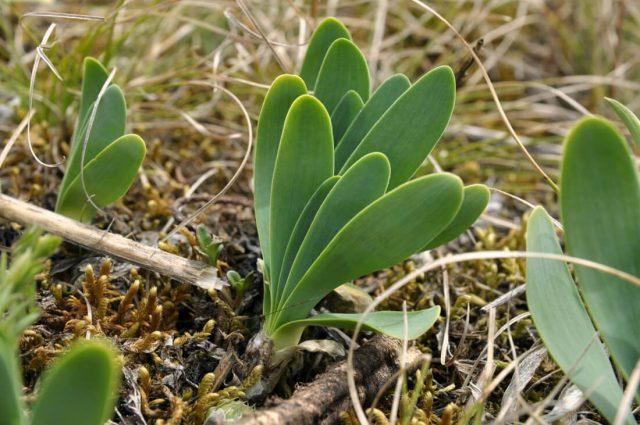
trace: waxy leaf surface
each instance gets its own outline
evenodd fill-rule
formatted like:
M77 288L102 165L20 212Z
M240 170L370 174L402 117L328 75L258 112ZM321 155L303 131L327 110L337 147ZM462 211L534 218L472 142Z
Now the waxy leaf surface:
M314 89L318 74L323 61L329 48L334 41L341 38L350 40L351 36L346 28L341 22L334 18L325 18L318 26L313 33L309 42L301 68L300 75L310 91Z

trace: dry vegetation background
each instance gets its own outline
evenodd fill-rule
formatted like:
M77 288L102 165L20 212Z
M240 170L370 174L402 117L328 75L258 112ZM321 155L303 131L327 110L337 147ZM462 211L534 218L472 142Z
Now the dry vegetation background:
M63 163L78 105L82 58L88 55L99 57L109 68L118 67L115 79L127 95L129 130L143 135L149 151L138 179L126 197L97 220L97 225L150 244L217 193L237 170L247 149L247 132L239 106L216 85L236 94L255 122L266 90L277 74L297 71L310 31L323 16L335 16L342 19L369 60L375 86L394 73L403 72L412 80L435 65L449 64L460 77L453 120L422 174L439 167L459 174L466 183L482 182L496 189L486 214L467 235L431 255L487 249L521 250L523 226L530 203L557 212L554 193L530 165L507 131L480 71L459 39L436 17L410 0L150 1L109 1L0 2L0 135L3 149L28 113L31 70L41 38L52 21L58 24L44 51L64 81L57 79L47 65L41 64L33 88L31 136L36 154L46 163ZM24 336L21 348L26 382L31 390L46 363L72 340L90 333L106 335L120 346L125 373L115 423L201 423L209 407L227 407L243 395L244 384L233 372L248 339L260 327L260 277L243 297L204 292L68 245L54 259L41 280L38 298L45 314ZM640 106L640 3L633 0L435 0L425 2L444 16L478 52L514 128L543 169L557 180L562 138L573 122L586 113L610 115L602 97L613 96L637 111ZM512 259L461 264L420 278L384 304L398 310L405 299L411 309L439 304L445 313L434 329L418 341L419 348L433 357L413 423L449 423L462 417L465 408L484 390L477 385L487 359L488 328L497 330L493 357L498 373L518 358L520 367L495 387L484 401L485 422L508 421L516 411L523 420L549 422L567 415L569 420L600 421L599 415L581 403L542 348L528 315L522 292L524 264ZM251 167L249 163L232 189L196 220L224 241L220 270L255 274L259 251L252 213ZM0 187L3 192L52 210L64 166L42 167L31 157L23 130L12 148L0 155ZM422 256L357 282L374 296L427 258ZM277 393L288 395L299 382L309 381L332 360L324 354L305 354L303 372L292 373ZM194 234L184 230L161 248L196 259ZM19 234L17 225L0 223L0 249L6 250ZM380 401L377 423L383 423L391 401L389 396ZM53 17L52 12L99 16L100 20ZM516 288L516 292L495 305L495 322L485 307ZM312 329L307 336L317 338L337 337L332 331ZM340 300L328 299L323 307L336 308ZM347 411L342 416L346 424L353 420Z

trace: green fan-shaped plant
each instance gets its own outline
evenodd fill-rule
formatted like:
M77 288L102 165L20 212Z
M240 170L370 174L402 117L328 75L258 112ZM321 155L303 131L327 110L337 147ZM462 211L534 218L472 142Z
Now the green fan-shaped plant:
M608 421L614 422L623 395L615 374L616 368L626 380L640 360L640 287L621 279L584 266L575 266L575 281L566 265L560 262L543 259L528 259L527 264L527 301L535 324L551 355L569 377L583 392ZM640 277L640 184L636 167L628 146L622 135L609 123L601 118L589 117L580 121L567 136L564 149L560 187L561 213L567 252L572 256L591 260ZM542 207L538 207L531 216L526 234L527 250L534 252L561 254L561 248L549 217ZM632 417L628 416L625 423L635 423Z
M5 252L0 259L0 425L102 425L110 418L117 393L120 373L114 350L108 343L100 341L84 341L73 346L46 371L38 390L31 411L27 413L22 398L22 379L19 361L18 345L20 336L27 327L37 319L38 313L35 301L35 275L41 271L44 262L57 248L60 239L50 236L42 236L39 229L29 229L14 248L10 267Z
M263 258L265 331L278 349L297 344L305 326L354 327L361 316L357 314L321 314L309 318L310 310L325 296L340 285L372 272L397 264L413 254L453 240L473 223L486 207L489 196L486 186L475 185L464 188L459 178L447 172L411 179L440 138L451 117L455 100L455 81L451 68L444 66L433 69L412 84L404 75L395 75L386 80L371 95L369 71L363 55L353 43L346 28L337 20L330 18L321 23L311 37L300 75L282 75L274 81L266 96L259 118L254 166L255 212ZM377 312L365 318L364 328L402 338L402 312ZM439 307L408 313L409 336L414 339L429 329L439 315Z
M108 78L108 73L98 61L88 57L84 62L82 89L79 113L71 143L69 159L58 195L56 212L83 222L90 222L97 212L93 204L101 208L119 199L126 193L133 182L146 153L144 141L135 134L124 134L126 121L126 106L123 93L117 85L110 85L104 92L96 109L91 127L90 124L95 103L103 86ZM87 138L87 131L90 126L90 133ZM87 193L91 198L91 203L87 198ZM82 159L84 149L84 165ZM82 164L84 167L81 175Z

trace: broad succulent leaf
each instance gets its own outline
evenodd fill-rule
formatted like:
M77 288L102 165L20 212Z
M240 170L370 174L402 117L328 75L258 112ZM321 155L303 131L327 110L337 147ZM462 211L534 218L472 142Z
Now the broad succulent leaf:
M438 234L452 221L461 205L463 188L459 178L450 174L444 173L419 178L401 185L372 203L349 221L331 241L305 273L281 307L277 324L281 325L290 321L304 318L312 307L323 297L339 285L374 271L394 265L417 251Z
M333 144L330 118L324 106L315 97L304 95L294 101L286 118L274 169L271 199L270 224L271 262L270 266L271 282L278 282L280 270L288 242L298 219L308 201L316 190L325 180L333 175Z
M394 188L408 180L416 171L441 137L452 115L455 99L455 80L451 67L441 66L430 71L423 76L390 107L367 134L340 170L341 174L363 156L372 152L380 152L386 155L390 162L392 172L389 187Z
M144 142L138 135L130 134L121 137L114 141L101 151L85 164L84 175L87 191L96 205L101 208L110 204L123 196L132 184L143 161L146 151ZM96 212L95 208L87 202L80 174L70 183L66 191L60 200L57 212L83 222L89 222Z
M296 344L303 330L308 326L317 326L336 327L346 329L354 329L363 315L360 313L326 313L286 323L275 332L275 340L283 342L283 346ZM362 328L365 330L382 333L397 339L404 339L404 313L399 311L377 311L366 315ZM440 314L440 306L427 309L407 312L407 339L415 339L419 337L433 326ZM276 349L284 347L276 347Z
M334 18L327 18L321 22L315 30L312 35L301 67L300 76L306 84L309 90L314 90L315 85L320 68L328 50L332 43L336 40L342 38L350 40L351 38L349 32L341 22Z
M361 111L355 118L341 139L336 141L335 163L336 171L340 170L361 141L379 119L389 108L404 92L410 88L411 84L407 77L401 74L397 74L390 77L382 83L365 104Z
M340 140L349 126L364 106L364 103L358 93L353 90L349 90L339 102L331 116L331 118L333 133L334 145Z
M90 56L84 59L83 68L83 78L81 91L80 106L72 143L76 143L77 138L81 129L86 122L91 106L96 100L101 89L108 77L108 72L100 62Z
M60 358L56 360L52 367L46 372L33 410L31 425L102 425L109 419L112 413L120 378L120 366L117 361L113 349L104 342L91 341L78 343Z
M423 251L434 249L455 239L472 225L484 211L489 201L490 193L486 186L479 184L464 187L463 200L462 205L453 221L437 236L424 247Z
M527 260L526 290L527 304L538 332L553 359L583 393L589 395L589 399L608 421L613 423L622 398L622 392L605 349L600 341L568 268L564 263L552 260L531 258ZM528 222L526 236L527 251L535 253L563 254L550 218L542 207L536 207ZM625 423L634 424L633 418L629 416Z
M569 134L565 144L561 178L560 201L567 248L570 255L595 261L640 277L640 186L637 172L626 142L616 129L606 121L598 118L589 117L580 121ZM628 337L637 333L640 320L640 287L601 272L577 265L576 270L579 286L592 317L612 355L613 360L627 379L640 357L640 339Z
M370 78L367 61L354 43L346 39L338 39L332 43L322 63L314 89L314 95L324 104L328 111L332 113L344 95L350 90L354 90L365 103L369 99L370 83Z
M620 102L614 99L610 98L605 98L606 100L627 128L631 134L633 140L635 144L636 148L640 150L640 119L626 106Z
M259 239L264 261L267 266L270 262L269 217L271 205L271 196L273 173L285 119L293 101L307 92L305 84L299 77L291 75L282 75L275 80L267 93L260 113L257 131L254 164L254 206Z

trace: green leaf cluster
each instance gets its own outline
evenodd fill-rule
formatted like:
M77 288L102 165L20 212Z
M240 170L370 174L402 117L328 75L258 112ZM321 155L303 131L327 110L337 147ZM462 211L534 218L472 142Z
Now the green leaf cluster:
M560 262L544 259L528 259L527 264L527 301L534 321L542 339L558 364L609 422L613 422L622 398L622 392L616 378L615 369L627 380L640 358L640 287L626 281L594 269L581 266L575 266L575 281L566 265ZM589 117L581 120L566 137L562 166L560 193L561 213L567 252L572 256L586 259L609 266L640 278L640 184L635 163L625 139L610 123L601 118ZM548 214L539 206L530 217L526 237L528 251L561 254L561 248ZM625 423L635 423L630 415Z
M352 41L348 31L339 21L330 18L323 21L312 35L300 75L282 75L276 79L267 93L259 118L254 166L255 212L264 263L265 292L264 307L266 332L275 342L276 348L297 344L303 329L309 325L353 327L361 317L357 314L324 314L308 317L310 310L326 295L343 283L398 263L416 252L436 247L455 238L472 224L485 208L489 197L487 188L481 185L465 187L457 176L445 173L411 179L441 137L451 117L455 101L455 81L451 68L443 66L433 69L413 83L400 74L389 77L370 95L370 78L366 60ZM365 328L398 337L402 337L403 315L399 312L378 312L367 317ZM440 310L436 307L408 314L409 336L414 338L428 330L438 316Z
M76 425L102 425L110 418L115 400L120 376L119 367L114 351L105 341L87 341L76 344L45 372L30 413L26 411L22 396L22 379L19 361L18 345L21 333L39 317L35 300L35 277L42 269L44 261L55 252L61 240L52 236L42 236L40 230L33 228L26 232L14 248L10 266L5 252L0 259L0 425L55 425L59 424Z
M126 114L126 105L122 90L116 85L110 85L103 94L96 109L93 121L90 125L95 103L98 101L99 94L108 77L106 69L94 58L86 58L84 63L82 89L79 113L70 148L70 155L58 195L56 206L56 212L83 222L90 222L97 212L95 206L102 208L119 199L126 193L133 182L146 153L144 141L136 134L125 134ZM87 198L87 193L91 198L91 203ZM82 158L84 149L84 165Z

